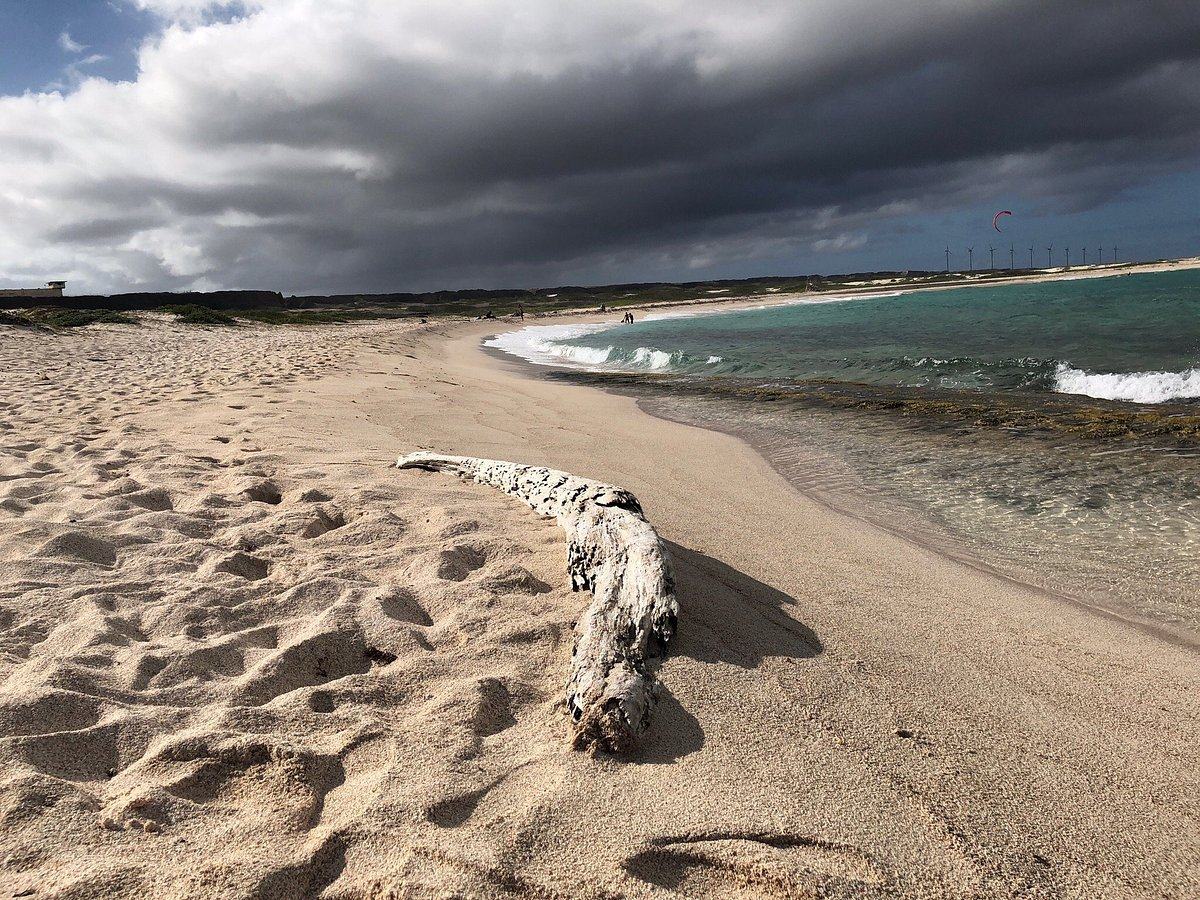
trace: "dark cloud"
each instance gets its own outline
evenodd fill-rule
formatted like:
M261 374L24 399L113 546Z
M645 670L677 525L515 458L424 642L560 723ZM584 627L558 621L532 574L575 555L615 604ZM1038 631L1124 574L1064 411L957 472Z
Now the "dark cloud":
M1200 123L1200 11L1182 2L765 3L749 8L702 2L676 7L630 1L585 12L556 3L476 5L470 21L452 4L341 0L317 14L293 0L244 4L241 18L198 21L196 0L148 0L144 5L189 16L143 52L141 76L133 86L90 82L64 99L5 98L12 116L0 118L0 146L18 157L7 172L29 186L28 207L9 197L4 212L25 237L11 252L36 255L106 289L124 277L157 286L273 286L296 291L384 290L467 284L527 283L700 268L716 271L731 260L861 249L873 222L949 211L994 197L1023 197L1031 208L1075 213L1111 201L1133 186L1195 166ZM40 200L59 197L66 214L47 218Z

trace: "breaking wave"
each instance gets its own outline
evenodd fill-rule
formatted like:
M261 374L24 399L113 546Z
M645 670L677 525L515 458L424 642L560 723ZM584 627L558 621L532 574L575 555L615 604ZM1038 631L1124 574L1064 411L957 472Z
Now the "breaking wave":
M722 357L713 355L698 358L679 351L671 352L652 347L620 348L615 346L597 347L568 343L571 339L611 328L608 324L591 325L530 326L517 331L499 335L486 341L486 345L542 365L599 370L632 371L667 371L686 372L713 366L722 362Z
M1170 400L1200 398L1200 367L1179 372L1155 371L1128 373L1090 373L1063 363L1057 367L1054 389L1060 393L1079 394L1095 398L1140 403L1162 403Z

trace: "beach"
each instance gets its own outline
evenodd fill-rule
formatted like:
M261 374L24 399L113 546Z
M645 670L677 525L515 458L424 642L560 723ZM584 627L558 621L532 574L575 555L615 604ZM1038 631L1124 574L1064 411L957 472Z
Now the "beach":
M517 324L494 322L209 329L150 322L52 334L0 328L4 424L0 495L4 685L0 693L0 887L17 896L262 897L1186 897L1200 891L1200 666L1193 646L956 558L800 491L739 437L651 416L631 397L547 377L483 350L481 340ZM561 530L501 493L445 475L394 470L395 456L421 449L544 465L623 486L635 493L674 557L681 611L677 634L657 674L663 694L637 751L622 757L571 751L561 691L583 598L569 590Z

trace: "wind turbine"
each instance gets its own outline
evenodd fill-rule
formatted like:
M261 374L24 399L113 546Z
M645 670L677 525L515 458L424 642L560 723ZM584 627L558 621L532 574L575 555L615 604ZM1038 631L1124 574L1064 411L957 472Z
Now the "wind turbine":
M1099 256L1098 264L1103 265L1103 249L1101 245L1098 249L1098 258Z
M1010 270L1015 269L1015 244L1010 244Z
M1029 268L1032 270L1034 267L1034 247L1032 244L1029 249L1030 257L1030 261Z
M1048 261L1047 268L1052 267L1052 245L1047 247Z
M945 250L946 260L946 272L949 273L950 271L950 260L951 252L947 246Z
M969 256L969 270L973 273L973 252L974 248L972 246L967 248Z
M1118 247L1114 244L1112 259L1115 264L1118 260Z
M1082 250L1082 263L1085 267L1087 265L1087 261L1086 254L1087 254L1086 245Z
M995 249L993 246L989 245L990 257L991 260L990 265L990 269L993 270L995 269L994 257Z
M1070 268L1070 252L1069 247L1065 249L1065 260L1066 268Z

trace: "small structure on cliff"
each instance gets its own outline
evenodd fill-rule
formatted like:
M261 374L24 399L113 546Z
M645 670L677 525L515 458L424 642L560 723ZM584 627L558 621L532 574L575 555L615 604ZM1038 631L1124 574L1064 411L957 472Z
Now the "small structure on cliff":
M38 298L63 297L66 281L49 281L43 288L0 289L0 297L23 297Z

